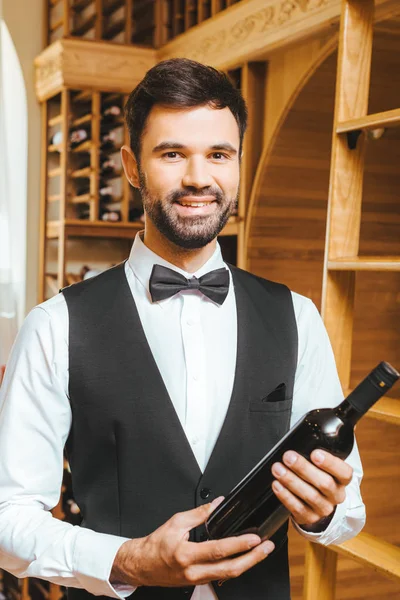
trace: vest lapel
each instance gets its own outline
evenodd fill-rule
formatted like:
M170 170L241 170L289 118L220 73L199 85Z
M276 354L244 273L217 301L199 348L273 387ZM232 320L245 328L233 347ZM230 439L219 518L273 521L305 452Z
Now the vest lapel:
M222 468L229 469L229 465L238 453L240 446L237 435L242 429L243 420L247 417L250 402L264 397L281 382L276 379L282 377L279 367L286 362L280 351L281 345L277 328L274 321L274 311L269 309L265 304L261 307L256 306L254 299L258 294L249 288L249 280L244 284L239 270L231 266L235 293L237 312L237 356L233 390L227 413L221 431L202 477L206 480ZM266 440L265 453L268 449L268 440ZM234 484L238 482L237 475ZM224 493L230 490L220 490Z

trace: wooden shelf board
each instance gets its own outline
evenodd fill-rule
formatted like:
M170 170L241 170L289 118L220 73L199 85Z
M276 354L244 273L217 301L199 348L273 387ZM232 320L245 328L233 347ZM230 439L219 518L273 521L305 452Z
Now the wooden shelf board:
M376 571L399 582L400 574L400 548L364 532L338 546L334 545L330 547L343 556L344 556L371 568Z
M107 17L120 8L124 6L125 3L124 0L111 0L104 6L102 11L103 15Z
M86 102L91 101L92 97L92 91L88 90L83 90L83 91L79 93L74 97L72 97L72 102Z
M62 171L61 167L55 167L57 168L50 169L48 172L48 176L49 178L53 178L61 175Z
M367 116L342 122L337 124L336 131L338 133L346 133L361 130L371 130L380 128L384 128L400 126L400 108L384 112L368 115Z
M49 127L61 124L63 118L61 114L60 114L56 116L50 119L49 118L48 125Z
M62 149L62 143L55 145L49 145L48 148L48 152L51 153L56 152L60 153Z
M50 0L50 4L52 7L57 5L61 0Z
M70 176L72 177L70 178L89 178L91 174L92 170L91 167L84 167L86 168L79 169L71 172Z
M73 204L90 203L93 198L92 197L89 192L88 194L83 194L71 197L70 202Z
M91 150L92 146L92 141L90 140L88 140L84 142L77 147L71 150L71 152L77 153L88 152Z
M60 200L61 198L61 194L54 194L49 196L48 197L48 202L55 202Z
M50 32L52 33L58 29L63 25L65 19L61 18L59 20L54 23L55 24L50 25Z
M84 35L89 31L94 28L97 16L98 15L94 14L89 17L80 25L76 27L71 31L71 35L80 37Z
M50 221L47 225L47 239L55 239L59 237L60 226L64 223L65 227L66 235L70 237L96 237L133 239L138 231L144 229L144 223L140 221L130 222L124 222L108 223L104 221L92 221L84 219L67 219L63 222L57 221Z
M125 25L125 18L122 18L117 21L116 21L106 28L105 28L101 37L105 40L111 39L123 31L124 31Z
M400 400L392 398L384 397L376 403L366 414L366 416L382 421L390 423L397 425L400 425Z
M75 128L85 123L91 122L92 120L92 114L90 113L71 121L71 127Z
M328 270L357 271L400 271L400 257L396 256L370 256L368 257L353 257L339 258L328 260Z
M70 237L95 237L122 238L133 239L138 231L144 228L144 224L141 222L124 222L108 223L104 221L100 221L77 220L69 219L65 221L66 227L66 234Z
M378 420L393 424L400 425L400 399L391 398L384 395L366 414L366 416ZM345 396L349 395L353 391L349 389L345 391Z
M83 10L93 2L93 0L76 0L71 6L70 8L75 12L79 12Z

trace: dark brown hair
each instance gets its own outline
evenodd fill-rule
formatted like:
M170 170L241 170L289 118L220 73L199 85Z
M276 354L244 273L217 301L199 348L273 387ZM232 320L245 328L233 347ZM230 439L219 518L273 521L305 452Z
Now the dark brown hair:
M217 109L229 108L238 123L240 140L239 157L241 153L243 138L247 125L247 110L245 102L239 90L235 88L226 75L210 66L204 65L198 62L184 58L175 58L160 62L148 71L143 79L130 94L125 109L125 116L130 136L130 145L139 164L140 158L141 138L145 127L147 118L153 106L157 104L161 105L186 108L207 105Z

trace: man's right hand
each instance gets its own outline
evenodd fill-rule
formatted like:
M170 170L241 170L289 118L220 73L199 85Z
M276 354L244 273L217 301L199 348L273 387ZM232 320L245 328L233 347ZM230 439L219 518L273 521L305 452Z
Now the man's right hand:
M260 537L254 534L246 534L214 541L207 541L199 543L189 542L189 531L204 522L223 499L219 498L210 503L194 509L176 514L159 528L146 537L129 540L122 545L115 558L110 578L111 584L119 582L135 586L181 587L198 585L208 583L214 580L224 580L237 577L264 559L273 551L275 545L270 541L261 542Z

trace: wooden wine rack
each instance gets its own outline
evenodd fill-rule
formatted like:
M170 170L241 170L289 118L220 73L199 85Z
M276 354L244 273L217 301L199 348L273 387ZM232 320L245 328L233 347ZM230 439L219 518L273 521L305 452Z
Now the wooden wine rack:
M369 95L375 0L342 0L342 4L333 135L323 282L322 313L332 344L343 389L349 390L350 380L356 273L367 270L382 271L400 271L400 256L359 256L360 228L363 193L364 165L367 131L400 126L400 108L386 112L367 115ZM304 600L335 600L337 554L344 555L400 583L400 548L374 536L361 532L358 536L338 546L326 547L310 543L307 549ZM400 401L385 397L368 412L366 416L400 426Z
M45 23L44 46L64 37L78 37L90 40L102 40L125 44L137 44L157 48L241 0L71 0L45 0Z

